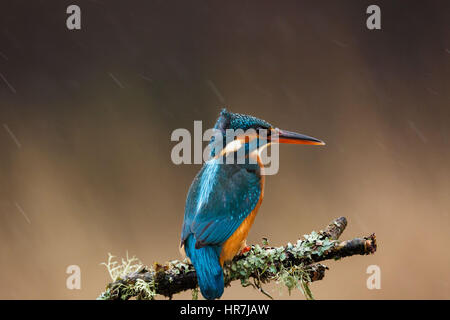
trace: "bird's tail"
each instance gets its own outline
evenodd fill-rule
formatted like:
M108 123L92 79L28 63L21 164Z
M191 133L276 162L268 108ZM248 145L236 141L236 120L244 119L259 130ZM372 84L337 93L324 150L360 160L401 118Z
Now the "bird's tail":
M185 250L187 255L193 264L197 274L197 277L201 293L205 298L210 300L219 298L222 296L224 289L224 285L223 270L219 262L220 247L214 246L207 246L197 249L195 247L196 239L191 233L185 241Z

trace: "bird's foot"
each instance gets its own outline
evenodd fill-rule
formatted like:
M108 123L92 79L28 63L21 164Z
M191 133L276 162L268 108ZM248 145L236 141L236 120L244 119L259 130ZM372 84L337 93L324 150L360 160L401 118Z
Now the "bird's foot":
M247 245L241 250L240 255L242 255L246 253L251 250L251 247Z

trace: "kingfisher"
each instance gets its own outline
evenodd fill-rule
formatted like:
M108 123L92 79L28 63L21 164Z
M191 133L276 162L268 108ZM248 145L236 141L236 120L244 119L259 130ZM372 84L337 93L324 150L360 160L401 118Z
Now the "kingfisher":
M191 184L187 196L181 235L181 245L196 270L198 283L203 297L209 300L221 298L224 290L224 278L223 269L224 263L233 259L236 255L249 250L246 244L246 238L254 221L263 199L265 182L264 167L261 157L262 150L273 143L301 144L312 145L324 145L324 141L302 134L278 129L266 121L253 116L235 113L222 109L213 129L224 137L223 147L218 151L214 148L211 152L210 157L203 165ZM237 135L232 141L225 138L229 130L245 133ZM224 161L224 157L236 160L239 150L244 154L244 161ZM210 141L210 145L218 141L214 135ZM253 130L254 134L244 134Z

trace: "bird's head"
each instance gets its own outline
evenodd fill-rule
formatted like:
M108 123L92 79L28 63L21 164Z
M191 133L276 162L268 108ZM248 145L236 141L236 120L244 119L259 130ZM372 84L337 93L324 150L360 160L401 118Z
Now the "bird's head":
M325 145L325 143L318 139L302 134L279 129L275 127L266 121L253 116L230 112L226 109L222 109L214 128L219 131L225 136L227 135L227 131L231 132L235 132L236 141L247 144L258 138L257 149L266 146L271 143L299 144L312 145ZM236 148L228 143L225 147L225 149Z

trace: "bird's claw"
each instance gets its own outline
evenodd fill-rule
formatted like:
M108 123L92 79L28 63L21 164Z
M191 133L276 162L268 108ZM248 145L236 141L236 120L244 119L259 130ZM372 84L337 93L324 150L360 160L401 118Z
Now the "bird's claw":
M241 250L240 255L242 255L246 253L251 250L251 247L250 246L246 246Z

